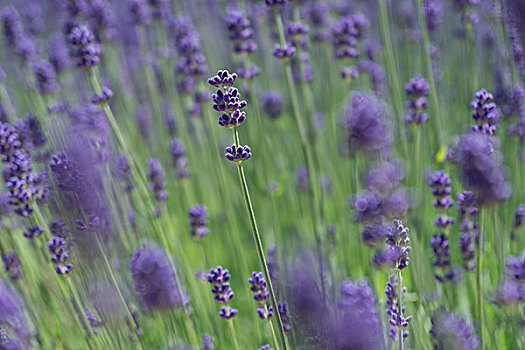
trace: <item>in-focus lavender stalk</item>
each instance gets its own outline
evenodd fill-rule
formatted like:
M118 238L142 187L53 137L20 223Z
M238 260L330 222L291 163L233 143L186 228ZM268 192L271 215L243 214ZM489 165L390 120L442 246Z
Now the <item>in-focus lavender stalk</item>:
M267 264L264 250L258 228L246 180L242 163L251 157L251 149L247 146L241 146L237 129L237 125L232 127L234 144L226 149L226 158L236 163L247 209L258 256L264 275L265 280L267 284L273 310L278 310L278 305ZM227 70L219 70L217 75L208 79L208 83L218 89L212 98L214 103L213 107L215 110L231 116L235 114L240 115L240 109L246 107L246 101L242 100L239 91L232 86L238 75L234 73L230 74ZM277 322L281 344L284 350L287 350L287 341L285 336L283 323L279 312L277 312Z
M214 299L223 305L219 313L220 317L227 320L230 333L235 350L239 350L239 348L232 320L237 314L238 310L229 306L230 301L234 298L234 293L230 286L229 280L231 279L228 269L223 269L221 265L216 268L212 268L207 275L208 282L213 286L211 291L214 295Z
M385 292L388 298L387 302L388 308L387 313L391 318L389 322L391 323L390 337L394 340L398 340L398 350L404 350L404 342L410 333L404 328L407 328L412 316L405 316L405 312L406 308L403 304L404 296L406 292L406 287L403 287L403 281L401 271L408 266L409 261L408 254L412 248L409 245L408 228L404 226L400 220L394 220L392 225L388 231L386 242L391 253L391 260L398 275L391 275L386 287Z

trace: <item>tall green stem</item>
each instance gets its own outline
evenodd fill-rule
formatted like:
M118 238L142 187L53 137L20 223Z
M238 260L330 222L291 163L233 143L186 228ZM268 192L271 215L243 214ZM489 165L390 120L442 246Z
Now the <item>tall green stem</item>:
M284 350L288 349L286 337L284 332L284 328L281 316L279 312L278 304L271 279L270 273L268 267L262 242L260 236L249 192L243 167L241 164L237 164L238 172L247 210L248 210L249 218L253 236L255 243L258 256L267 283L273 309L278 323L280 340ZM239 145L239 138L236 127L233 131L234 141L237 148Z

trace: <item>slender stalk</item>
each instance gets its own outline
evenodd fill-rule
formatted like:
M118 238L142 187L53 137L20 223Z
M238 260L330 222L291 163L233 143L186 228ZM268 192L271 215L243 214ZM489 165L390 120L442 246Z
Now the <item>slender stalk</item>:
M258 228L245 176L243 167L241 164L237 164L238 172L243 193L248 212L253 235L259 260L267 283L273 309L277 320L280 339L282 346L284 350L288 349L286 337L284 332L284 328L281 316L279 312L278 303L274 290L266 260L265 253L258 229ZM233 128L234 141L237 148L239 145L239 138L237 128Z
M290 64L286 62L285 67L285 72L287 84L292 102L293 113L296 125L299 133L302 153L304 162L306 166L309 179L308 183L309 189L313 196L313 200L309 201L313 228L315 237L320 277L322 289L323 302L326 300L326 295L322 251L322 236L319 231L318 222L318 189L319 181L314 166L312 154L309 145L304 125L301 116L298 99ZM280 41L281 46L286 46L286 41L284 33L284 28L282 18L279 12L275 11L275 19L277 23Z
M239 346L238 345L234 327L232 319L230 319L227 321L230 334L234 348L234 350L239 350Z

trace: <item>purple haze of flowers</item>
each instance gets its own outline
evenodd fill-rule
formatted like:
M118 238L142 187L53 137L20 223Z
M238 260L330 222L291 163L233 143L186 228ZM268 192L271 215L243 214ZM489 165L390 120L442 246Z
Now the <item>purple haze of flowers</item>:
M262 320L269 319L273 316L273 310L272 306L266 306L269 298L269 294L264 276L262 272L256 272L252 272L252 277L247 280L251 285L250 289L254 295L253 297L260 307L257 310L259 316Z
M375 248L379 244L384 242L387 234L388 233L388 229L387 225L383 224L382 220L378 220L374 221L365 223L365 225L362 234L363 241L371 248Z
M49 61L53 66L57 75L66 70L70 63L70 58L67 46L64 39L62 35L57 34L50 39L47 50L47 56Z
M429 32L434 32L438 28L441 23L443 19L444 11L444 5L442 0L425 0L424 5L424 9L426 20L426 25Z
M206 207L204 206L196 205L189 210L190 223L192 228L191 231L192 237L198 240L201 239L209 234L209 230L207 226L207 220L209 215Z
M363 349L378 350L383 348L382 331L381 318L377 307L377 298L368 280L364 279L356 282L349 280L345 280L341 283L340 292L340 299L338 304L338 308L341 313L343 318L339 325L338 336L339 340L338 349Z
M207 279L209 283L213 286L211 290L214 295L214 299L220 303L224 305L219 313L219 316L225 319L229 320L238 314L238 310L230 307L228 304L234 297L234 293L230 286L229 280L232 278L227 269L223 269L222 266L217 266L217 268L212 268L207 275Z
M519 302L525 300L525 250L520 257L510 256L507 260L505 271L505 280L496 290L495 301L501 304L508 305L512 305L516 306Z
M426 80L420 75L416 75L415 77L408 82L405 86L406 95L409 99L406 103L409 110L409 114L406 118L406 122L418 125L425 123L428 119L428 116L425 112L428 106L428 102L427 97L429 93L429 86Z
M203 350L214 350L213 341L211 336L207 334L204 334L202 338L203 346Z
M412 316L405 317L405 306L400 306L400 302L404 299L406 291L406 287L401 287L401 295L398 294L398 283L403 282L398 280L397 275L391 275L386 287L385 292L387 296L387 307L388 305L387 313L390 317L389 323L392 326L389 335L394 341L399 333L403 328L407 328L412 317ZM408 337L409 331L405 329L402 332L402 336L403 342Z
M13 288L8 283L3 280L0 280L0 328L4 330L9 336L7 340L1 343L3 349L27 349L31 348L30 336L31 334L25 319L25 312L23 309L23 305L19 297Z
M146 310L151 311L166 309L183 306L189 304L189 299L182 291L168 256L164 250L148 242L147 245L136 250L129 264L133 280L135 290Z
M471 326L466 323L463 319L453 314L448 312L441 306L434 314L431 318L432 327L430 333L434 340L434 349L439 350L453 349L462 350L477 350L480 346L480 340L473 330Z
M378 100L374 95L368 93L356 92L352 95L351 108L347 112L347 124L349 135L349 140L352 148L368 152L376 152L380 151L385 152L389 151L392 140L392 137L387 115L387 111L383 103Z
M453 153L453 159L460 167L462 174L464 183L466 187L472 189L476 196L477 201L481 206L491 204L505 199L509 197L511 193L510 187L505 181L503 166L503 160L500 154L494 149L494 145L489 137L485 135L477 133L468 133L460 136Z

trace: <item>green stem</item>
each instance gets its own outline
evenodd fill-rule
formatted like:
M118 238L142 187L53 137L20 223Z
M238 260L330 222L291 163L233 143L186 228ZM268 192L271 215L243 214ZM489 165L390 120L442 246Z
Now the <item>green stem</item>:
M239 350L239 346L238 345L234 327L232 319L227 320L227 321L230 334L234 348L234 350Z
M246 206L248 211L252 232L255 243L258 256L267 283L273 309L278 323L280 340L284 350L288 348L282 320L279 310L276 296L274 290L266 260L265 253L258 229L258 228L245 176L243 168L241 164L237 164L238 172ZM239 138L236 127L233 130L234 140L237 148L239 144Z

